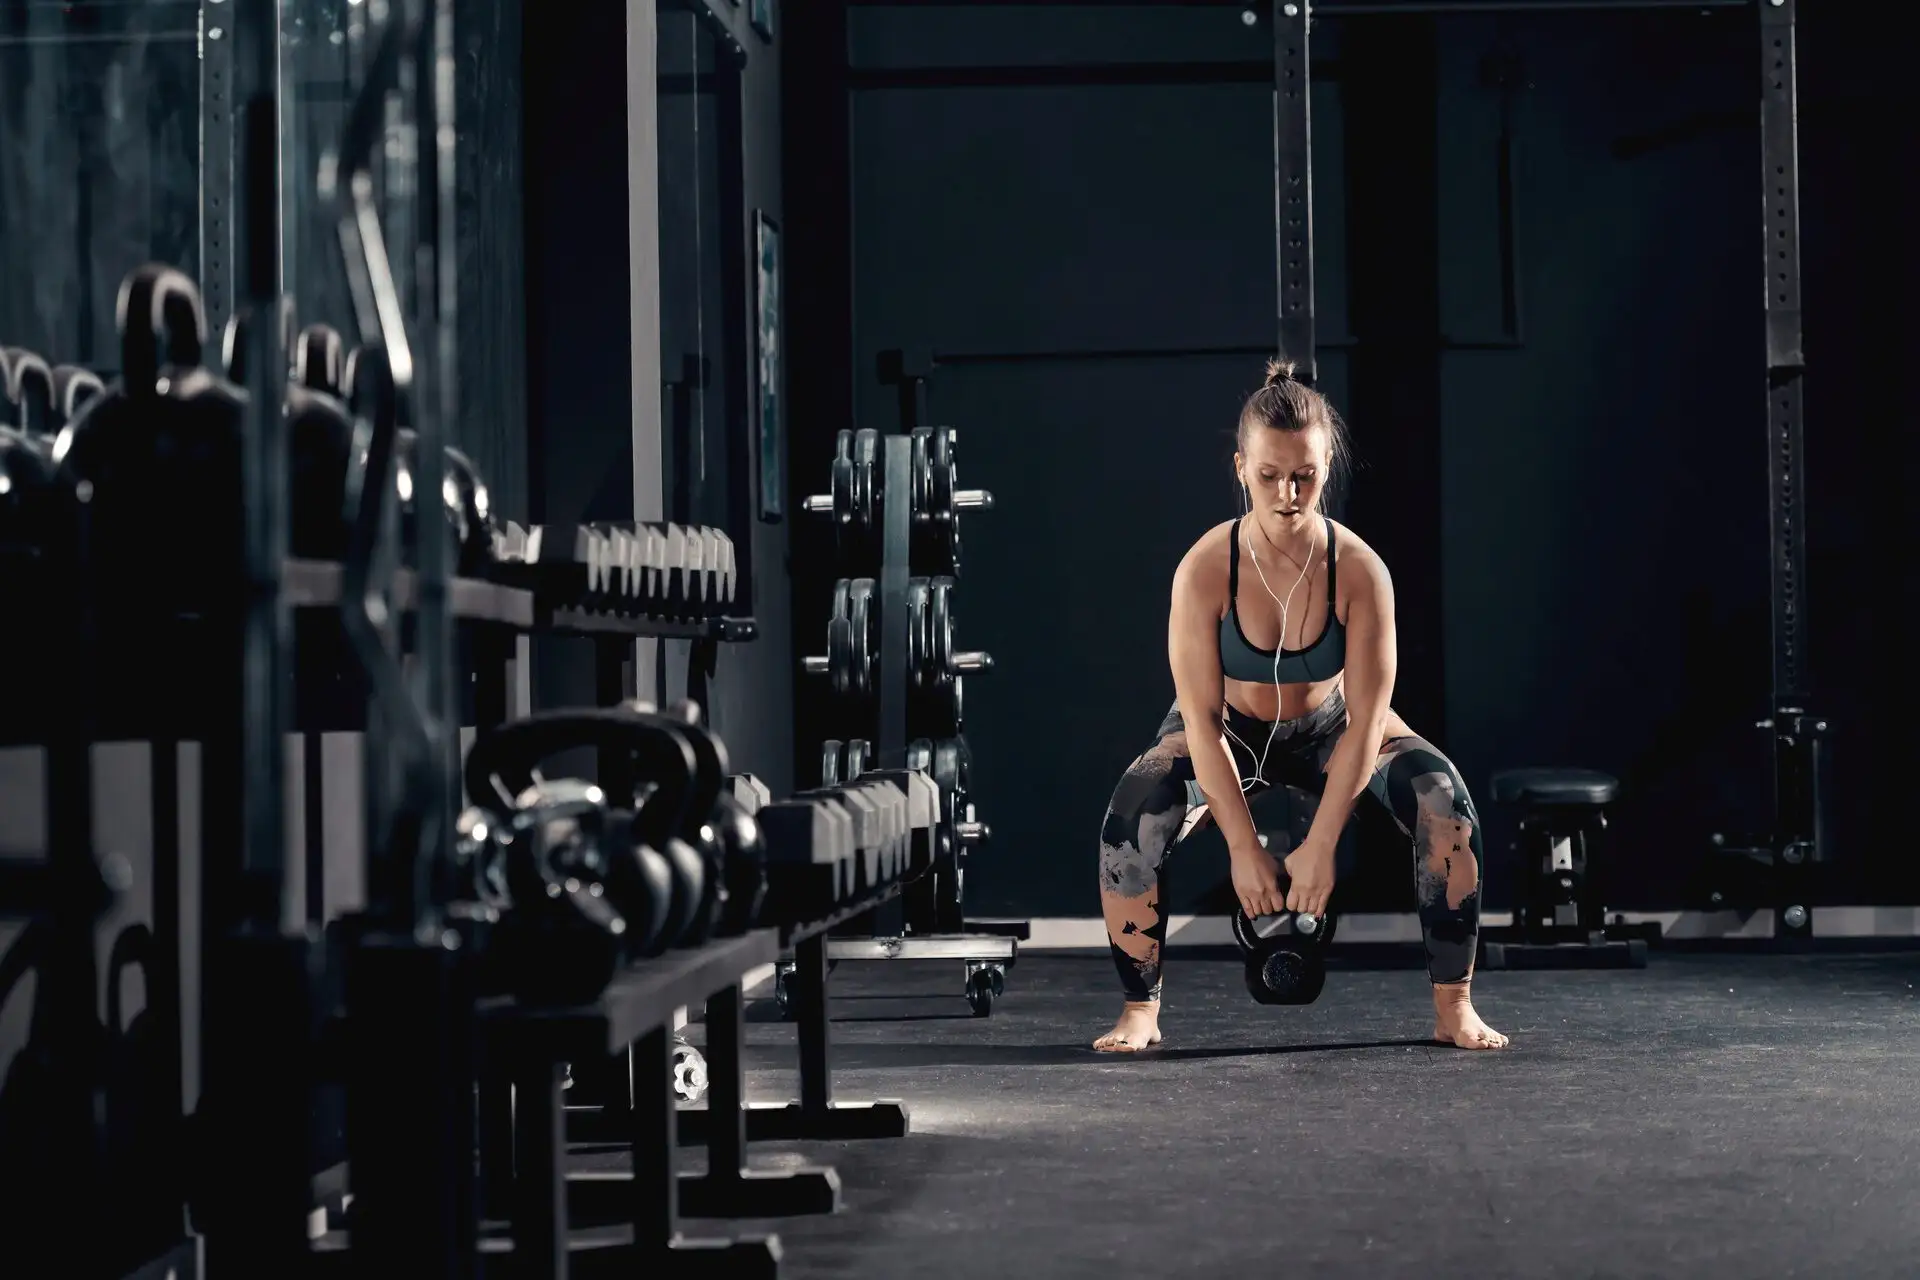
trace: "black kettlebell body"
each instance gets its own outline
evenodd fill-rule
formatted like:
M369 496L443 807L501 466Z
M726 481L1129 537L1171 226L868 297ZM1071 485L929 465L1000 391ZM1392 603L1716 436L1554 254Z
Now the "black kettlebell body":
M626 922L608 901L597 873L600 824L606 812L597 788L570 779L544 785L496 836L503 845L507 881L514 904L494 929L504 972L516 997L544 1006L582 1004L597 998L618 970L626 951Z
M716 932L722 936L735 936L753 928L758 921L767 893L767 852L759 823L732 796L723 792L716 802L711 820L723 858L723 873L726 890L721 920Z
M118 307L122 337L122 376L104 393L87 402L54 441L52 455L88 506L90 550L97 580L101 631L111 635L113 621L167 613L200 614L232 607L244 546L242 455L246 393L200 363L206 327L197 291L185 275L171 267L149 266L134 271L122 286Z
M348 540L348 477L353 445L353 421L344 403L331 393L295 385L288 388L286 402L290 480L288 497L291 505L290 551L297 557L326 560L344 559Z
M1242 913L1236 923L1236 934L1252 939L1245 956L1245 977L1248 990L1257 1003L1272 1005L1303 1005L1315 1002L1324 988L1327 953L1338 919L1330 913L1319 918L1290 912L1293 928L1287 932L1273 917L1263 917L1260 922L1248 921Z
M602 840L609 894L628 921L628 952L637 957L657 955L667 948L666 934L673 902L674 871L663 854L642 840L636 832L631 811L610 810Z

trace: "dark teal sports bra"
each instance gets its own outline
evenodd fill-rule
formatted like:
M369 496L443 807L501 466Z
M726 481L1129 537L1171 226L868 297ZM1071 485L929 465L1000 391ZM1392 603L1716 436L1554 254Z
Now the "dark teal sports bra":
M1304 649L1279 651L1276 676L1276 651L1253 646L1242 631L1237 613L1240 520L1235 520L1230 535L1229 610L1219 623L1219 654L1224 677L1245 683L1264 684L1294 684L1327 681L1344 669L1344 627L1338 619L1335 604L1337 558L1334 546L1336 525L1327 520L1328 598L1326 623L1317 640Z

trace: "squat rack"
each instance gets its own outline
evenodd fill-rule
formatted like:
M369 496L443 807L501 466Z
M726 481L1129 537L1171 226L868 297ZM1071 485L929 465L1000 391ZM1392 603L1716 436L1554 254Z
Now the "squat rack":
M1809 708L1805 601L1806 553L1801 498L1805 460L1795 41L1796 0L1710 0L1683 6L1694 9L1751 5L1758 10L1766 353L1765 388L1770 509L1771 714L1756 725L1772 737L1774 806L1772 830L1748 840L1714 835L1715 852L1745 858L1766 867L1775 938L1798 940L1812 936L1812 866L1827 860L1820 799L1826 720ZM1329 0L1273 0L1276 253L1280 351L1313 381L1317 372L1312 253L1311 113L1308 74L1312 13L1316 9L1329 15L1511 11L1537 12L1678 7L1673 0ZM1729 902L1716 890L1712 906L1758 905Z

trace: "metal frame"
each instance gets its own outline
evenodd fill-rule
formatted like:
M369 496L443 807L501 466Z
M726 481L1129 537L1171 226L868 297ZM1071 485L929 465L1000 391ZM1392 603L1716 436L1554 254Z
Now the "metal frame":
M235 256L234 193L234 107L236 80L233 0L200 0L198 41L201 64L200 273L203 302L211 330L219 332L233 313Z
M1795 0L1760 0L1761 141L1765 238L1766 381L1770 491L1773 715L1761 725L1773 734L1775 822L1773 834L1776 936L1798 940L1813 936L1813 913L1809 900L1813 864L1827 861L1821 809L1822 742L1828 723L1808 709L1806 578L1806 535L1803 503L1805 462L1801 277L1798 196Z
M1272 12L1274 48L1273 68L1275 223L1279 340L1280 358L1293 361L1309 386L1317 381L1312 222L1310 40L1309 0L1274 0Z
M717 331L724 335L717 361L702 353L698 370L689 361L685 381L664 384L674 408L686 405L690 395L701 393L714 371L729 391L728 410L723 427L726 439L728 519L721 525L734 540L737 558L737 599L752 601L754 585L753 530L760 521L757 418L758 384L752 372L757 341L756 245L750 233L752 212L747 206L745 171L745 72L749 59L749 49L732 28L739 11L714 0L661 0L660 10L691 14L715 41L715 68L712 78L721 148L718 191L722 308ZM684 496L667 493L668 510ZM697 371L698 387L687 386ZM710 86L694 84L695 93Z

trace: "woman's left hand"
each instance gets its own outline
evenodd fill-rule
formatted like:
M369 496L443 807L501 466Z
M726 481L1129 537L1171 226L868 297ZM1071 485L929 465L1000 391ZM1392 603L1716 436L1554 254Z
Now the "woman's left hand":
M1286 856L1283 864L1290 881L1286 899L1287 909L1296 912L1324 918L1335 879L1335 850L1331 844L1309 836L1301 845Z

